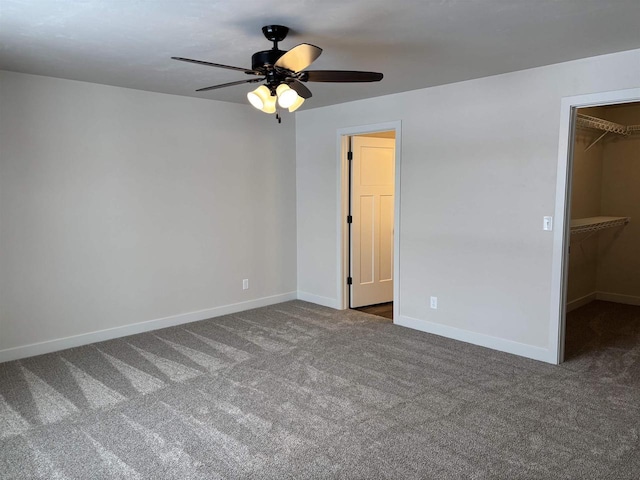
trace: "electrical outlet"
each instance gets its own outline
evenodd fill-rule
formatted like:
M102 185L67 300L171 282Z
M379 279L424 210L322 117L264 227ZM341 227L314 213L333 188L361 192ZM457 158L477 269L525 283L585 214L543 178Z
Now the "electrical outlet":
M432 309L436 309L438 308L437 303L437 297L433 296L431 296L430 299L430 308Z
M244 278L242 282L243 290L247 290L249 287L249 280Z

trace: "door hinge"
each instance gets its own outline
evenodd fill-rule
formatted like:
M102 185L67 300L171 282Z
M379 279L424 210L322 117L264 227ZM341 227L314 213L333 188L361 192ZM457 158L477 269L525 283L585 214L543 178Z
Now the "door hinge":
M348 215L347 218L347 223L349 224L353 223L353 220L352 215Z
M352 285L352 277L347 277L347 285Z
M350 150L347 154L347 160L353 160L353 152L351 151Z

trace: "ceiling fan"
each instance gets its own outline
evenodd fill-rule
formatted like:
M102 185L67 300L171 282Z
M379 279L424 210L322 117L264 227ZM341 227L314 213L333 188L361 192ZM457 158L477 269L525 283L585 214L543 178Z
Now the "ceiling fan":
M197 64L239 71L252 76L252 78L201 88L195 91L207 91L241 84L266 82L247 95L249 101L256 108L266 113L276 113L276 104L293 112L301 106L305 99L310 98L313 94L302 82L338 82L342 83L361 82L377 82L383 78L383 74L375 72L336 70L304 70L320 56L322 48L306 43L299 44L288 51L278 50L278 45L288 34L290 28L279 25L267 25L262 28L263 35L274 44L272 49L254 53L252 57L252 65L250 69L179 57L171 57L172 59ZM281 119L277 113L278 122Z

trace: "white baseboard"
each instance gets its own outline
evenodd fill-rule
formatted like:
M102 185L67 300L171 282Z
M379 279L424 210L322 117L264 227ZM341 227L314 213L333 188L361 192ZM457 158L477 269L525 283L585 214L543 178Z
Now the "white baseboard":
M477 333L453 327L411 317L400 315L394 322L395 324L421 331L434 334L445 337L504 352L513 354L548 363L557 364L556 360L552 352L548 349L534 346L487 335Z
M624 304L640 306L640 297L636 296L597 291L567 303L566 313L570 312L595 300L598 300Z
M297 291L297 298L300 300L306 301L338 310L342 310L337 299L330 298L317 295L301 291Z
M571 301L567 303L566 310L567 313L588 304L597 299L597 292L592 292L592 293Z
M596 292L596 299L598 300L607 301L617 303L632 305L640 306L640 297L636 296L617 294L613 293L601 292Z
M297 292L291 292L223 306L156 319L93 332L57 339L16 347L0 350L0 363L53 352L107 340L183 324L275 304L297 299Z

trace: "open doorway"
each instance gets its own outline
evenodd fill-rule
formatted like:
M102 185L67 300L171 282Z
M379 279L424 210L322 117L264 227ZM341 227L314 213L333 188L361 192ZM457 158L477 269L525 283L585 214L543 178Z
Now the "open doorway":
M394 304L395 249L397 244L395 237L396 213L396 129L346 135L343 139L346 163L346 176L342 182L347 184L343 194L343 202L346 208L346 224L345 267L347 276L346 307L393 320Z
M350 136L350 186L350 211L348 217L350 233L350 270L349 307L355 309L393 320L393 286L395 166L395 131L384 131Z
M393 274L395 162L395 131L383 131L350 136L348 140L350 148L348 153L349 171L349 209L347 220L349 231L349 307L393 320Z
M565 266L562 330L559 361L570 360L580 367L603 370L603 376L630 375L628 362L622 361L629 356L640 355L640 246L640 102L629 102L594 106L574 109L566 189L568 198L565 219L566 238L563 262ZM598 358L595 365L581 365L581 359Z

